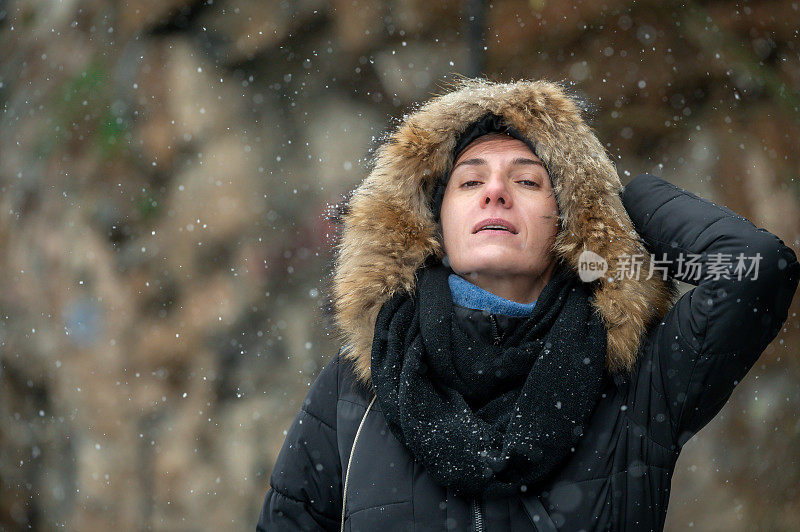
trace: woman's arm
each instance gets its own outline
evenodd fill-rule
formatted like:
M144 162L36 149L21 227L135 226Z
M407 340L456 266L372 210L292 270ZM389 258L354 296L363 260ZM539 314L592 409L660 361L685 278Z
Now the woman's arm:
M340 526L341 510L341 463L339 459L336 428L336 412L338 396L339 360L337 355L321 371L304 400L300 411L291 426L270 477L270 488L267 492L257 526L257 531L338 530Z
M649 386L664 396L669 409L670 435L673 444L681 446L717 414L738 384L782 327L800 278L800 268L795 253L777 237L724 207L716 205L653 175L643 174L632 180L623 190L622 201L637 231L655 260L667 267L670 276L697 286L682 296L653 333L650 347L653 357L639 371L648 372ZM656 421L663 420L666 413L649 412ZM736 270L741 258L744 269ZM698 266L689 266L690 260Z

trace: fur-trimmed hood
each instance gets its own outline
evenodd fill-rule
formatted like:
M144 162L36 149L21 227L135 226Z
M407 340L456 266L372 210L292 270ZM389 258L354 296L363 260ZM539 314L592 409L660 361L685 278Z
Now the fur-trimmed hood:
M377 315L384 302L398 290L411 292L415 286L415 273L430 255L444 256L429 200L438 178L451 170L457 137L490 112L501 118L528 140L549 170L560 212L561 228L555 240L554 254L577 271L580 253L587 249L606 259L609 272L616 272L620 257L643 256L643 271L648 271L650 257L636 232L619 196L622 186L614 165L581 114L581 102L560 84L545 80L498 83L473 79L458 82L451 92L433 98L407 117L377 150L371 172L355 190L342 217L343 229L337 250L333 280L333 300L335 319L349 348L344 356L353 360L359 380L369 384L372 339ZM677 292L674 281L654 276L647 280L638 277L618 279L609 275L593 281L593 305L600 314L607 329L607 369L613 373L633 369L643 334L650 325L664 316Z

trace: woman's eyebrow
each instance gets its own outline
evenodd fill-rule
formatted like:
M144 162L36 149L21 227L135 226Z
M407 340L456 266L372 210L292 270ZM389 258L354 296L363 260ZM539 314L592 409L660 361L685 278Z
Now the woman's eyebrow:
M464 165L473 166L486 165L488 164L485 159L477 158L471 158L473 159L468 159L460 162L454 166L452 171L455 171L459 166Z
M546 168L543 162L539 160L535 160L528 158L516 158L511 161L511 165L538 165Z

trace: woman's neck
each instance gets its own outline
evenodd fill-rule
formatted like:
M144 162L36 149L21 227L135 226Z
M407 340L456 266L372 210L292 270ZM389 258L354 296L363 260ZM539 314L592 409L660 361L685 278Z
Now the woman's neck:
M506 274L494 276L486 273L470 273L460 276L472 284L490 293L512 302L526 304L537 300L540 294L552 277L556 265L553 261L541 275L534 277L527 275L510 275Z

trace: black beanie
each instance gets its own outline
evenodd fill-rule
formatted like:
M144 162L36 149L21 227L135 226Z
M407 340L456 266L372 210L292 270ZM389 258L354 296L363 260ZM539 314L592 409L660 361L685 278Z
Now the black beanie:
M502 133L524 142L535 155L536 153L532 143L513 127L505 125L500 117L492 113L488 113L469 127L457 137L456 143L451 161L455 162L462 151L474 140L489 133ZM436 183L431 197L430 206L434 219L438 223L440 219L441 207L445 191L450 175L450 170L439 177Z

